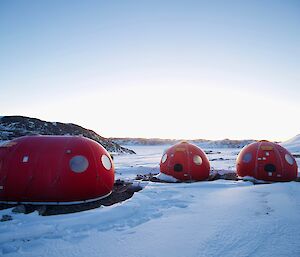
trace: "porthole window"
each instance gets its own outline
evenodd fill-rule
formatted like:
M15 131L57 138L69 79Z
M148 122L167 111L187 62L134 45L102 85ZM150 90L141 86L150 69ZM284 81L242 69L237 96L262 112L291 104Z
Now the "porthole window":
M22 162L25 163L29 161L29 156L23 156Z
M71 170L76 173L81 173L85 171L88 168L89 164L89 163L86 157L80 155L72 157L69 163L70 167Z
M104 155L102 155L101 159L102 165L103 165L105 169L109 170L113 167L112 166L111 162L108 156Z
M167 153L165 153L162 158L161 161L161 163L165 163L167 159L168 155L167 157Z
M288 154L285 154L285 160L291 165L295 164L294 163L294 160L292 156Z
M243 156L242 161L245 163L249 163L252 159L252 154L251 153L247 153Z
M202 163L202 158L198 155L194 155L193 160L193 162L197 165L201 165Z

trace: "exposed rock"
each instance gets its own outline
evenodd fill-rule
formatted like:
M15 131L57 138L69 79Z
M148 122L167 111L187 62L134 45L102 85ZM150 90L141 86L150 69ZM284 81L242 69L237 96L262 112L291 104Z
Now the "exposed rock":
M12 212L15 213L26 213L26 209L25 205L18 205L14 208L13 208Z
M49 122L33 118L21 116L5 116L0 118L0 140L10 140L19 137L29 135L70 135L83 136L94 140L102 145L107 151L111 152L126 153L134 154L136 153L132 150L122 147L118 144L110 140L99 135L93 131L71 123Z
M42 206L38 206L38 208L36 210L38 211L39 215L45 216L45 215L47 212L47 206L45 205L40 205Z
M213 173L209 175L208 181L212 181L220 179L221 175L218 173Z
M165 183L165 181L161 180L155 176L158 174L154 174L150 173L148 174L137 174L135 179L138 180L144 181L159 182Z
M36 206L28 204L29 205L25 204L27 205L24 204L20 204L22 205L18 205L14 208L13 208L12 212L15 213L22 213L26 214L34 212L36 210Z
M8 204L0 203L0 210L11 208L16 206L16 204Z
M220 179L229 180L233 180L237 181L238 179L238 177L236 173L225 173L227 174L220 175Z
M219 151L205 150L204 149L205 154L209 155L210 154L221 154L221 152Z
M229 160L231 159L225 158L221 158L223 157L219 158L214 158L209 160L212 161L222 161Z
M2 215L2 219L1 217L0 222L2 222L9 221L13 219L11 215Z
M295 181L298 182L300 182L300 177L297 177Z

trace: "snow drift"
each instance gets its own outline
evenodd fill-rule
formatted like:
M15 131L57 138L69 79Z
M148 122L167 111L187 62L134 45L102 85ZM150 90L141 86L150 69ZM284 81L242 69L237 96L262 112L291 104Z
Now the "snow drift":
M290 152L295 153L300 153L300 134L297 135L290 139L280 144L284 147L290 151Z

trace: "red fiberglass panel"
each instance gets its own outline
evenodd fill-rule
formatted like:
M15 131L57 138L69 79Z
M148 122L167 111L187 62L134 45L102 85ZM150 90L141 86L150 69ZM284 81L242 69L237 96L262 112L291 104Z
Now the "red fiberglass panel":
M210 167L208 159L203 151L198 147L194 145L190 144L186 142L182 142L171 147L164 153L160 165L160 171L165 174L170 175L178 179L183 181L188 180L204 180L208 178L209 174Z
M297 178L297 164L293 156L284 148L278 144L266 141L260 141L251 144L243 148L238 156L237 161L237 171L238 175L242 177L247 176L251 176L261 180L272 181L291 181Z
M189 166L190 166L188 161L187 150L184 146L179 146L174 148L172 152L173 156L169 160L168 166L169 174L174 177L180 180L189 180L191 179Z
M4 147L0 148L0 157L2 164L0 171L0 181L1 185L0 196L0 201L19 202L71 202L91 200L101 197L108 194L112 191L114 180L114 167L110 156L104 148L95 141L82 137L60 136L33 136L29 137L24 137L11 141L12 146ZM101 160L101 156L105 156L105 167Z

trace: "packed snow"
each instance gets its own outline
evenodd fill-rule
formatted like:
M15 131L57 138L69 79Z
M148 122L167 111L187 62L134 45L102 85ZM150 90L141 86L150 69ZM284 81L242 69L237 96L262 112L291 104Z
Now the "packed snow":
M179 181L175 178L169 175L167 175L163 173L159 173L159 174L155 176L157 178L161 180L162 181L166 182L170 182L174 183Z
M0 223L0 255L9 257L30 256L64 257L73 256L96 257L100 256L145 257L157 256L220 257L245 256L262 257L268 256L277 257L300 257L300 225L299 221L300 213L300 184L296 182L255 185L247 181L233 181L217 180L191 183L164 183L144 182L144 189L136 193L127 201L108 207L103 207L78 213L53 216L39 216L36 212L29 214L14 214L11 209L1 210L0 215L11 215L13 220ZM115 155L114 159L117 178L133 180L136 174L159 173L159 162L163 152L169 146L135 146L136 155ZM204 149L210 152L209 157L213 169L234 170L236 157L240 149Z

